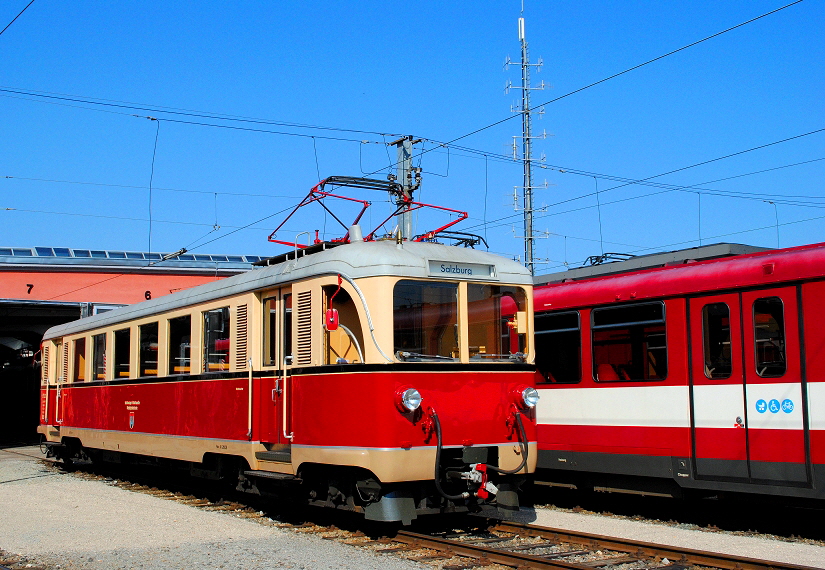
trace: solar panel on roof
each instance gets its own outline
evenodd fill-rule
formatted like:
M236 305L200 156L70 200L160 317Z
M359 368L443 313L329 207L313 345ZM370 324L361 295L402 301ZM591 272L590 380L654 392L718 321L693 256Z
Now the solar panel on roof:
M32 250L27 248L28 249L13 248L12 251L12 255L14 256L29 257L33 256Z
M136 252L126 252L126 258L129 259L142 259L144 258L142 253Z
M94 258L105 258L107 257L106 252L107 251L97 250L92 250L91 253L91 257Z
M124 259L127 257L126 256L125 252L111 251L108 252L108 257L111 259Z
M69 249L67 248L54 248L54 252L56 256L61 257L71 257L71 253Z
M92 256L89 250L80 250L74 249L76 250L73 250L74 257L88 258Z
M12 256L12 252L11 248L0 248L0 255Z
M38 256L49 257L54 256L54 254L51 248L41 247L36 247L35 250Z

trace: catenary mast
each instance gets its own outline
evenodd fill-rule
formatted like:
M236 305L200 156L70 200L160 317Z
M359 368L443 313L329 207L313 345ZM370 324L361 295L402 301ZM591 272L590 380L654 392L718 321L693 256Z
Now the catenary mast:
M530 91L534 89L544 89L544 83L537 87L533 88L530 83L530 67L535 66L538 70L543 64L541 59L535 64L530 63L525 31L525 20L523 16L518 18L518 31L521 50L521 87L514 87L508 81L507 92L510 88L521 89L521 103L519 108L512 110L522 114L522 136L523 186L523 203L522 207L524 220L524 265L530 270L531 274L535 274L535 261L534 252L535 238L533 228L533 195L532 170L533 166L532 143L533 138L545 138L545 135L533 137L531 121L534 110L530 107ZM515 139L520 137L514 137L513 149L514 159L517 159L517 148ZM505 68L512 64L509 57L505 63Z

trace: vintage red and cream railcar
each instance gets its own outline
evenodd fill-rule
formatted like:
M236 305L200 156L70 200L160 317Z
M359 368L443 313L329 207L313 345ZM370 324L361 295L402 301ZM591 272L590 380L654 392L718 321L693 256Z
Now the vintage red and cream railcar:
M516 262L475 250L435 244L391 240L317 245L267 260L266 265L243 274L50 329L43 340L41 432L52 453L69 460L78 456L94 460L172 462L209 478L234 479L239 489L263 492L294 483L312 504L362 511L368 519L408 522L421 514L487 509L518 510L517 488L536 462L534 367L532 363L532 289L530 275Z
M700 493L755 493L825 499L825 326L825 243L721 258L552 283L535 288L537 365L543 376L538 407L539 450L537 480L607 490L684 495L688 490Z

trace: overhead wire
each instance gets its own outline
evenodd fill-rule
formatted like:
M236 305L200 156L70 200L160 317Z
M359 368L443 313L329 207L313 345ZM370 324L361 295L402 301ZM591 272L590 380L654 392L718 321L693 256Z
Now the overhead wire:
M5 175L3 179L30 181L39 182L69 184L95 186L101 187L146 190L149 186L91 182L81 181L63 180ZM201 194L218 194L228 196L252 197L299 199L303 196L248 193L226 192L221 192L160 187L154 186L152 191L162 191Z
M2 35L20 16L33 4L34 0L30 0L30 2L0 31L0 35Z
M642 184L647 183L651 180L671 173L680 172L697 167L747 153L766 148L779 144L815 134L825 132L825 128L823 128L768 143L733 153L729 153L723 156L703 161L655 175L640 179L623 179L627 182L599 192L602 193L619 188L635 184ZM553 203L547 207L553 207L595 195L595 193L591 192ZM661 183L656 183L670 191L677 189L694 189L706 183L705 182L687 186L668 185ZM492 221L493 222L498 222L519 217L518 212ZM597 176L597 173L591 173L577 172L570 170L571 173L592 177ZM599 178L606 178L610 179L611 177L601 174ZM765 172L769 170L761 170L756 173ZM807 164L808 161L796 164ZM741 177L745 175L737 175Z
M319 130L368 134L380 136L399 136L393 133L386 133L374 131L326 126L242 116L153 105L106 99L100 99L86 96L72 95L2 86L0 92L44 99L104 107L156 113L162 113L197 118L230 121L254 124L291 127L312 130Z
M566 93L560 96L530 107L522 112L529 112L557 102L596 86L636 70L717 37L779 12L802 2L804 0L796 0L790 3L725 29L646 61ZM514 114L449 140L446 144L451 144L522 116L523 113ZM430 152L435 149L430 149L421 153Z

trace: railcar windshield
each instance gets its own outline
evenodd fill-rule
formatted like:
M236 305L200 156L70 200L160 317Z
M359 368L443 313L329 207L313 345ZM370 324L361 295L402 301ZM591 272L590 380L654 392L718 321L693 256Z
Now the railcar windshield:
M451 361L458 360L459 355L458 322L458 283L425 282L402 280L395 285L393 299L394 323L394 350L399 357L407 361L424 360L438 360Z
M468 283L465 290L457 283L402 280L396 283L393 295L394 349L397 358L406 361L460 361L462 352L473 361L522 362L527 351L528 316L526 291L522 287L504 285ZM466 308L466 321L459 325L464 313L459 307Z
M526 351L526 316L527 304L525 291L518 287L469 283L467 292L468 302L469 353L471 360L500 360L508 361L522 356Z

